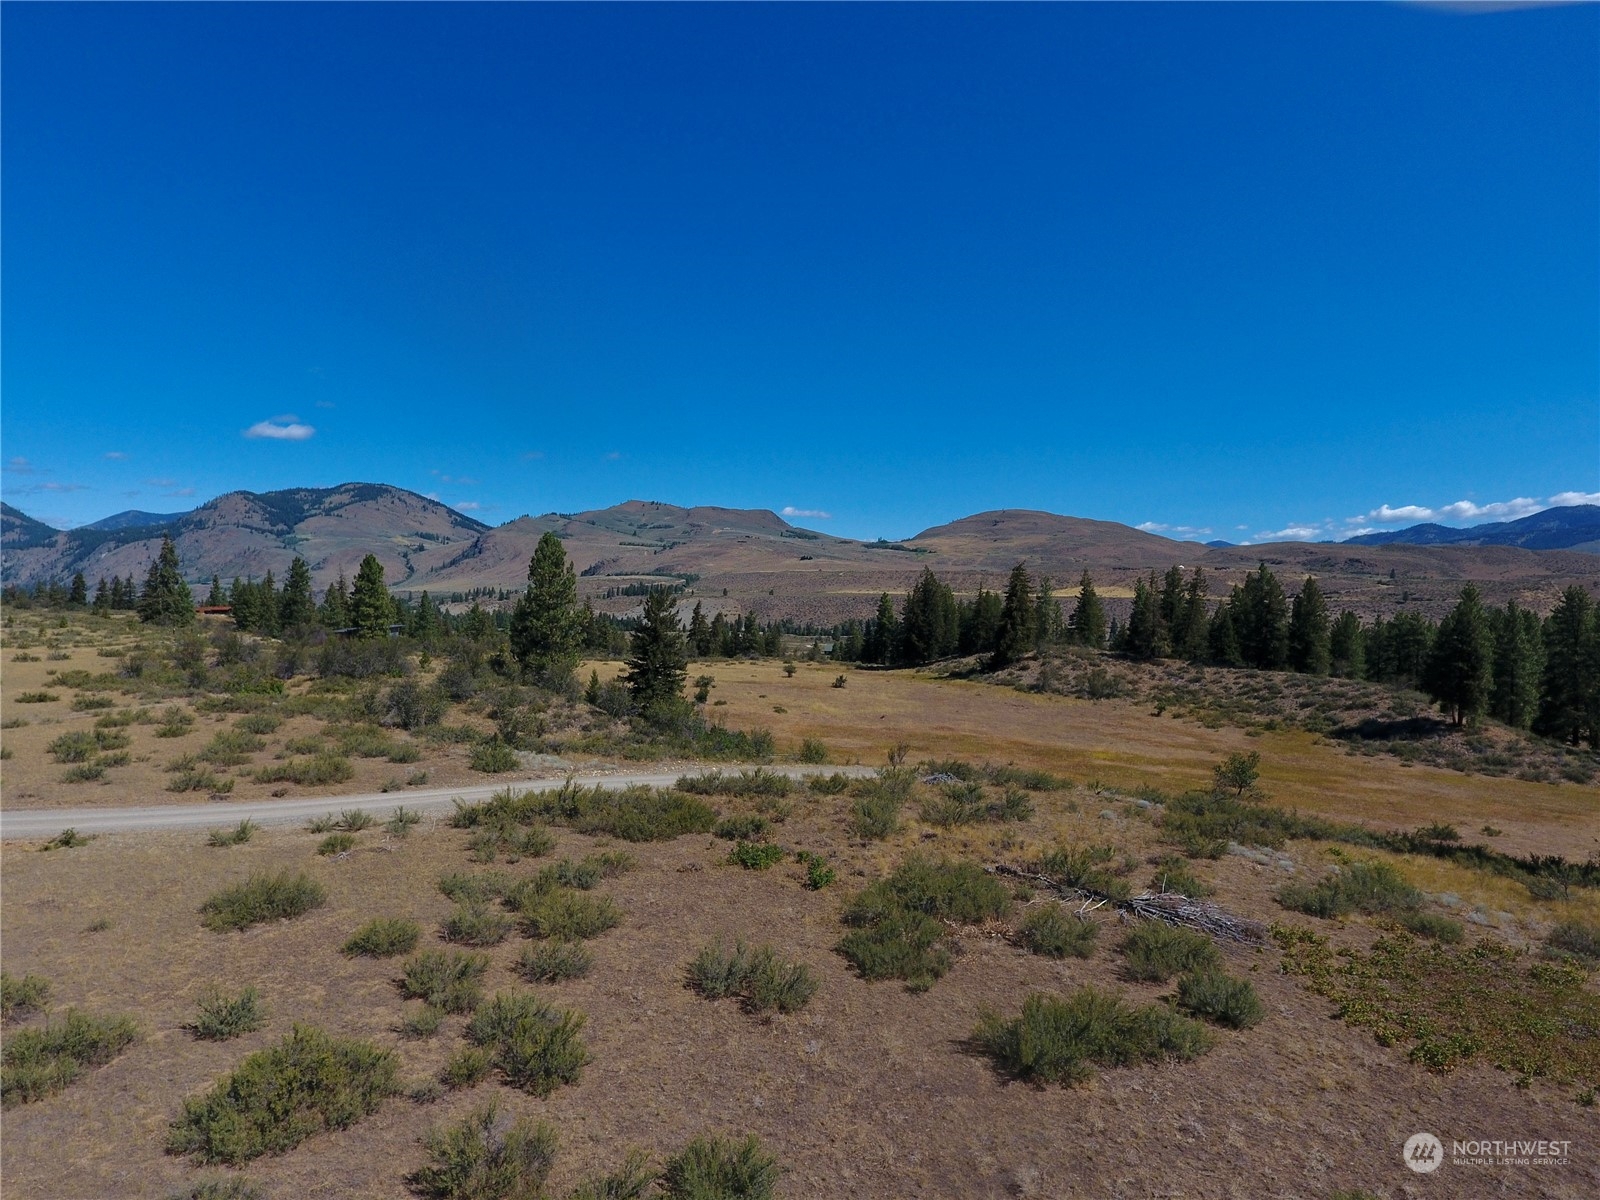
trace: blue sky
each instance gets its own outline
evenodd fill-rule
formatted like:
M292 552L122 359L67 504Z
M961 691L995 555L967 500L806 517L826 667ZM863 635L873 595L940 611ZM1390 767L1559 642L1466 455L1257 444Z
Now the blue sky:
M1399 5L769 6L609 5L7 5L3 51L3 453L5 499L59 525L129 508L173 512L228 490L379 480L430 493L489 522L642 498L798 511L795 521L847 536L901 536L981 509L1037 508L1239 541L1281 534L1322 537L1431 518L1470 524L1600 492L1600 9L1585 5L1468 13Z

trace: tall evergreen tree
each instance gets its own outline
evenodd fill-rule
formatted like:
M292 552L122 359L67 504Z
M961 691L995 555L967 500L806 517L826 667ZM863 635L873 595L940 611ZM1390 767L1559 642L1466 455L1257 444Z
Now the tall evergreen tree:
M1040 648L1057 643L1061 640L1063 629L1061 607L1054 594L1054 583L1050 576L1042 575L1038 581L1035 605L1035 633L1036 645Z
M1091 575L1086 569L1081 576L1078 597L1069 621L1072 642L1095 649L1103 649L1106 643L1107 625L1106 612L1095 590Z
M1351 610L1343 610L1330 629L1330 670L1333 675L1344 678L1360 679L1365 677L1365 635L1358 617Z
M1169 649L1175 644L1174 632L1178 627L1184 613L1186 601L1186 585L1182 567L1173 564L1166 573L1159 588L1159 609L1161 626L1166 631Z
M870 620L864 633L860 661L871 664L887 665L891 661L893 650L899 641L897 620L890 595L886 592L881 594L874 618Z
M176 549L170 537L164 537L161 549L149 568L143 592L139 595L138 610L140 620L145 623L169 626L185 626L194 623L196 614L191 591L182 576Z
M965 655L992 653L997 640L1004 600L999 594L987 590L980 585L972 602L959 605L958 624L958 653Z
M624 678L635 702L647 719L667 719L684 705L682 691L687 676L688 654L672 594L667 588L651 588L645 599L641 620L633 632Z
M1236 668L1245 665L1236 627L1235 615L1241 608L1241 591L1236 585L1227 601L1220 603L1212 616L1208 629L1208 659L1217 665Z
M1247 576L1240 592L1239 603L1233 616L1244 665L1265 670L1282 670L1288 663L1288 604L1282 585L1263 561L1257 571Z
M687 635L690 653L695 657L703 659L709 655L711 647L711 633L710 626L704 615L702 602L697 600L693 608Z
M1314 576L1307 576L1291 607L1288 631L1288 665L1297 672L1316 675L1328 675L1331 664L1330 624L1325 600Z
M1575 744L1585 740L1592 746L1600 745L1600 665L1600 632L1595 607L1584 588L1578 585L1569 586L1543 627L1544 662L1538 715L1533 730L1549 737Z
M349 597L348 585L342 570L335 585L326 589L319 611L321 623L329 629L344 629L350 626Z
M1122 650L1136 658L1150 660L1161 656L1164 646L1160 607L1159 587L1152 572L1150 580L1136 578L1132 605L1128 624L1122 635Z
M408 631L411 637L425 644L433 643L443 630L443 621L438 607L432 600L428 591L424 590L416 607L411 614Z
M312 592L312 583L309 565L302 557L296 556L291 563L277 606L279 630L286 631L316 624L317 612Z
M959 628L956 601L950 588L939 580L929 568L925 568L921 576L907 594L900 622L900 659L910 665L920 665L955 653L959 643Z
M483 609L479 601L475 599L468 611L462 618L460 626L461 635L474 643L486 642L494 638L496 631L495 621L489 612ZM354 614L354 592L351 603Z
M352 590L349 604L351 620L357 638L365 640L386 637L393 617L393 607L385 584L383 566L376 556L369 553L361 561Z
M1209 656L1209 621L1206 580L1202 568L1196 568L1186 587L1182 606L1171 629L1172 652L1177 656L1192 662L1202 661Z
M106 578L102 576L98 582L92 606L92 610L96 615L103 616L107 615L112 607L110 590Z
M219 607L228 605L227 596L220 583L220 577L214 573L210 588L205 603L207 607Z
M1486 615L1477 588L1469 583L1462 591L1459 601L1440 624L1422 678L1423 688L1457 726L1475 722L1487 711L1493 687L1493 645Z
M1019 561L1010 573L994 649L989 662L990 670L998 669L1014 663L1033 650L1036 639L1036 603L1031 578L1024 564Z
M86 581L82 571L75 572L68 592L67 603L74 607L86 607L89 599Z
M575 569L569 562L561 538L548 531L541 536L528 567L528 584L511 617L510 640L512 653L523 669L542 682L556 683L570 676L578 661L582 637Z
M1489 617L1494 644L1493 687L1489 709L1491 715L1511 726L1526 729L1531 725L1538 712L1544 655L1542 633L1537 615L1518 606L1512 598L1503 609L1490 610Z

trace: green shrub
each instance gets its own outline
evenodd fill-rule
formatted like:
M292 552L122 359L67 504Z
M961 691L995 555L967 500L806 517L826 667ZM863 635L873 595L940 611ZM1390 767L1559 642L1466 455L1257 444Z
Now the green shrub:
M520 760L514 749L501 740L497 735L474 746L469 755L469 766L474 770L486 773L502 773L515 770L520 766Z
M398 1092L396 1055L367 1042L332 1037L317 1028L298 1025L280 1044L247 1056L230 1076L225 1076L207 1095L185 1099L181 1116L172 1122L167 1144L168 1152L194 1156L203 1161L238 1165L265 1154L286 1152L322 1130L346 1128L377 1110L383 1099Z
M828 864L826 858L813 852L799 851L796 858L806 866L805 886L810 890L821 890L834 882L836 875L834 868Z
M306 829L313 834L321 834L331 832L337 828L337 818L330 813L308 819Z
M526 899L519 907L524 933L530 937L571 941L584 940L606 932L620 923L622 914L613 901L604 896L594 896L566 889L556 889Z
M631 1151L620 1167L603 1175L586 1177L568 1196L566 1200L642 1200L659 1174L649 1167L649 1156L641 1151Z
M836 772L829 775L812 775L807 779L807 789L818 795L840 795L847 791L851 782L850 777L841 772Z
M1059 903L1048 902L1030 910L1021 924L1018 937L1022 945L1034 954L1056 959L1072 956L1086 959L1092 955L1098 935L1098 925L1071 913Z
M510 885L510 879L500 871L454 873L441 877L438 883L439 890L449 898L459 903L483 902L504 896Z
M476 1008L482 997L482 979L490 960L483 954L435 951L425 951L405 963L400 984L402 994L409 999L420 999L430 1006L448 1013L469 1012Z
M469 902L462 905L444 921L441 933L445 940L454 943L483 947L497 945L505 939L512 927L512 920L500 913L492 911L482 902Z
M1132 892L1125 880L1118 877L1108 865L1117 856L1114 846L1103 845L1059 846L1042 857L1037 866L1037 873L1047 876L1060 885L1079 889L1115 900L1126 900Z
M217 931L246 928L263 922L296 917L322 905L326 899L326 888L302 873L292 876L285 870L275 875L254 874L244 883L215 893L204 902L200 909L205 927Z
M109 764L102 760L97 760L90 763L83 763L70 767L62 776L62 781L66 783L78 783L96 781L102 779ZM124 757L124 766L126 761Z
M58 763L75 763L86 762L99 751L99 745L93 734L87 731L78 730L60 734L45 747Z
M74 697L71 703L72 711L95 711L113 708L116 702L112 697L86 694L81 694Z
M30 1015L43 1007L48 998L50 985L45 978L29 973L18 979L0 969L0 1020L7 1020Z
M712 832L719 838L732 841L762 841L771 833L772 824L766 817L756 814L739 814L719 820Z
M1403 912L1398 919L1400 924L1411 933L1449 944L1458 944L1464 940L1464 928L1459 921L1443 915L1419 912Z
M86 845L93 840L92 836L79 834L75 828L69 827L48 841L40 849L44 851L49 851L66 848L76 848Z
M1202 1025L1161 1005L1133 1007L1117 996L1086 986L1065 997L1035 992L1026 999L1019 1017L1008 1020L986 1013L975 1030L974 1041L1005 1072L1035 1083L1071 1085L1091 1078L1094 1066L1122 1066L1170 1058L1189 1061L1209 1050L1213 1040Z
M7 1107L39 1100L72 1084L86 1068L105 1065L138 1037L137 1027L129 1016L95 1017L70 1008L62 1021L16 1032L0 1052L0 1104Z
M518 962L518 970L527 981L538 983L553 983L568 979L582 978L589 973L593 963L593 954L580 942L553 940L524 948Z
M442 1009L423 1003L419 1008L404 1015L401 1022L400 1031L403 1036L413 1039L419 1039L433 1036L439 1029L446 1014Z
M262 1027L266 1021L266 1010L260 999L257 988L247 987L237 996L231 997L216 987L208 988L199 999L197 1017L187 1026L197 1039L220 1041L229 1040Z
M738 997L745 1011L758 1015L774 1010L785 1013L797 1011L810 1001L818 986L814 975L804 963L783 961L771 946L761 946L751 950L740 940L730 950L720 939L705 945L687 970L687 985L709 1000Z
M891 875L872 884L849 904L844 915L848 925L868 925L880 915L899 908L968 925L1004 916L1010 905L1010 895L1005 886L974 863L912 854Z
M179 793L194 791L203 791L219 793L232 792L235 780L217 775L214 771L208 768L186 768L178 770L168 784L166 790Z
M335 829L353 834L370 828L376 824L376 819L369 813L361 808L341 810Z
M53 702L59 699L59 694L44 691L32 691L19 693L16 698L16 703L46 703Z
M765 870L783 860L786 853L782 847L770 844L739 841L728 856L728 863L753 870Z
M407 1179L414 1192L431 1200L529 1200L544 1195L543 1187L554 1160L558 1135L549 1125L518 1118L508 1124L502 1121L494 1101L452 1125L437 1127L428 1133L424 1143L430 1162Z
M341 952L348 956L389 957L412 952L421 934L417 922L400 918L374 918L359 928L341 948Z
M589 800L572 822L572 827L579 832L592 834L606 833L631 843L667 840L686 834L710 832L717 820L716 810L698 798L675 791L634 787L618 792L594 789Z
M854 966L862 978L870 981L892 979L904 980L911 991L925 991L951 967L952 955L947 946L947 930L941 923L920 913L895 911L848 933L834 948Z
M255 769L255 780L260 783L290 782L300 786L315 786L345 782L354 777L354 767L346 757L334 751L323 751L304 758L292 758L283 763L266 765Z
M244 715L237 721L235 727L239 732L249 735L269 735L277 731L281 724L280 718L270 713L261 712Z
M1185 859L1177 856L1167 856L1158 862L1149 886L1150 890L1159 893L1175 893L1192 899L1210 896L1215 889L1196 876Z
M265 744L261 739L237 730L221 730L215 734L207 745L197 752L197 757L218 767L232 767L241 765L248 761L250 755L263 749Z
M923 799L920 809L921 819L927 823L946 828L976 823L984 820L987 814L987 797L982 785L975 782L958 781L944 784Z
M346 832L339 832L328 835L320 842L317 848L317 853L322 856L329 856L342 854L351 850L355 844L356 840L354 835Z
M1546 937L1545 944L1548 952L1555 956L1570 956L1594 964L1600 964L1600 925L1575 919L1558 923Z
M167 1200L267 1200L266 1194L254 1185L241 1178L224 1178L200 1181L184 1190L169 1194Z
M829 762L830 758L829 752L826 746L822 741L812 738L805 738L802 742L797 755L798 762L809 764L823 764Z
M1207 935L1184 928L1168 925L1156 920L1148 920L1140 923L1123 939L1118 948L1124 957L1124 974L1131 980L1163 982L1180 973L1196 972L1220 966L1221 954Z
M1256 1025L1265 1015L1263 1006L1250 981L1233 977L1216 968L1207 968L1182 975L1178 980L1177 999L1181 1008L1219 1024L1237 1029L1244 1029Z
M260 827L250 818L242 819L233 829L215 829L209 832L207 845L218 848L234 846L249 842Z
M881 840L890 836L899 829L899 814L904 797L893 791L874 786L855 799L852 805L849 828L851 832L861 838Z
M440 1081L445 1087L456 1090L474 1086L486 1079L493 1068L493 1056L489 1050L479 1046L467 1046L453 1054L441 1070Z
M581 1035L586 1019L579 1011L554 1009L528 993L499 993L476 1013L467 1028L467 1036L474 1044L492 1049L494 1061L510 1085L544 1098L561 1085L576 1083L589 1057Z
M154 730L155 736L163 738L181 737L188 733L194 724L194 716L187 711L175 705L169 707L164 711L160 722Z
M384 827L387 834L392 837L405 838L409 836L411 829L420 823L422 819L421 814L402 805L397 807L391 814Z
M713 1136L696 1138L680 1152L667 1160L660 1182L664 1196L673 1200L771 1200L782 1172L775 1157L764 1150L753 1134L740 1142Z
M789 795L795 785L789 776L758 767L753 770L743 770L734 775L715 770L698 775L681 777L675 785L679 791L702 795L723 795L746 798L759 797L783 797Z
M1422 893L1412 885L1390 864L1382 862L1356 862L1312 885L1294 883L1281 888L1277 898L1284 907L1311 915L1326 918L1340 917L1356 911L1369 915L1415 912L1423 902Z

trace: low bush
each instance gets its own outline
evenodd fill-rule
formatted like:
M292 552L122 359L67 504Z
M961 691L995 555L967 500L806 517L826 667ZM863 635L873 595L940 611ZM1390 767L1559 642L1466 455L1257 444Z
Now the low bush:
M1213 1038L1200 1024L1162 1005L1132 1006L1119 997L1087 985L1066 997L1035 992L1025 1000L1020 1016L1009 1020L985 1013L974 1033L972 1041L1009 1075L1036 1083L1070 1085L1088 1080L1095 1066L1121 1066L1170 1059L1188 1062L1209 1050Z
M314 786L345 782L354 777L355 770L348 758L334 751L323 751L307 757L290 759L283 763L266 765L256 769L254 777L258 783L293 783L300 786Z
M286 870L274 875L254 874L244 883L215 893L204 902L200 909L205 927L217 931L246 928L263 922L297 917L322 905L326 899L326 888L303 873L291 876Z
M1412 911L1402 913L1398 918L1400 925L1413 934L1449 944L1458 944L1464 940L1464 928L1461 922L1444 915Z
M1037 873L1048 876L1058 884L1117 900L1126 900L1132 893L1126 881L1115 874L1110 864L1117 854L1114 847L1102 844L1083 846L1060 846L1041 857L1037 865Z
M260 828L255 822L247 818L242 820L233 829L213 829L208 836L208 846L218 848L246 844Z
M1600 924L1574 919L1558 923L1545 938L1546 951L1554 956L1569 956L1591 964L1600 964Z
M716 825L712 832L719 838L732 841L762 841L771 833L772 824L766 817L756 814L739 814L722 819Z
M1166 856L1158 862L1149 885L1149 890L1160 893L1174 893L1190 898L1202 898L1212 895L1215 889L1195 875L1187 860L1178 856Z
M1202 933L1152 920L1140 922L1121 942L1118 948L1124 958L1124 973L1127 978L1140 981L1164 982L1178 974L1201 971L1221 966L1221 954L1211 939Z
M93 734L87 731L78 730L64 733L56 737L47 745L46 749L58 763L77 763L89 761L99 750L99 746Z
M763 1149L758 1139L752 1135L740 1141L715 1137L697 1137L681 1151L667 1160L660 1180L663 1196L673 1200L771 1200L782 1172L775 1157Z
M728 863L752 870L765 870L783 860L786 854L782 847L770 844L739 841L728 856Z
M0 1104L7 1107L39 1100L62 1089L77 1080L86 1068L104 1065L116 1057L138 1037L137 1025L127 1016L95 1017L70 1008L62 1021L16 1032L0 1051Z
M413 1039L419 1039L433 1036L439 1029L446 1014L442 1009L423 1003L421 1006L403 1016L400 1026L402 1036Z
M802 742L796 756L799 762L809 764L824 764L830 761L830 755L826 746L822 741L812 738L805 738Z
M555 1157L557 1137L553 1127L523 1118L503 1122L494 1101L457 1122L430 1130L423 1143L430 1161L407 1179L414 1192L431 1200L527 1200L544 1195L543 1187Z
M229 1040L262 1027L266 1021L266 1010L255 987L246 987L238 996L230 996L217 987L208 988L199 999L197 1016L187 1027L197 1039L219 1041Z
M376 824L376 820L371 814L360 808L341 810L335 829L342 831L352 833L363 831Z
M86 845L93 840L92 836L80 834L75 828L69 827L48 841L40 849L44 851L75 848Z
M649 1156L641 1151L632 1151L626 1156L622 1165L614 1170L598 1176L588 1176L568 1195L567 1200L642 1200L659 1176L649 1165Z
M341 952L347 956L390 957L410 952L414 949L420 936L420 928L416 922L400 918L374 918L360 927L341 947Z
M482 947L497 945L505 939L512 927L512 920L503 914L492 911L482 901L464 903L444 921L441 932L446 941L461 944Z
M1276 898L1284 907L1311 915L1326 918L1342 917L1356 911L1369 915L1408 913L1419 909L1423 901L1422 893L1412 885L1390 864L1376 861L1352 863L1313 885L1294 883L1281 888Z
M563 887L524 897L518 908L524 933L529 937L567 941L578 941L598 936L620 923L623 914L609 897L589 895Z
M474 746L469 755L469 766L474 770L486 773L502 773L515 770L520 766L520 759L513 748L495 736Z
M261 712L246 714L236 722L235 728L243 734L263 736L272 734L278 730L282 719L270 713Z
M715 770L698 775L681 777L676 784L677 790L700 795L723 795L743 798L788 796L795 786L794 781L787 776L761 767L730 774Z
M421 823L422 817L418 811L409 809L402 805L393 811L383 827L389 836L403 839L409 836L412 829Z
M339 832L328 835L320 842L317 848L318 855L329 856L344 854L354 847L356 840L354 835L346 832Z
M484 954L436 951L425 951L405 963L400 983L401 992L407 999L420 999L430 1006L447 1013L469 1012L476 1008L482 998L482 979L490 962Z
M439 890L449 898L459 903L483 902L504 896L511 885L510 879L499 870L467 873L454 873L441 877L438 883Z
M167 1144L168 1152L193 1156L205 1162L238 1165L265 1154L286 1152L320 1131L346 1128L376 1111L382 1101L400 1090L397 1080L398 1060L394 1053L357 1039L334 1038L314 1027L298 1026L277 1046L251 1054L204 1096L184 1099L181 1115L171 1125Z
M449 1089L456 1090L474 1086L486 1079L493 1068L493 1058L490 1050L477 1046L468 1046L461 1049L451 1056L440 1072L440 1082Z
M1033 954L1056 959L1071 957L1089 958L1095 947L1099 930L1096 924L1072 914L1060 903L1048 902L1030 910L1020 925L1018 937L1021 944Z
M585 977L593 966L593 953L580 942L553 940L524 948L517 964L518 972L531 983L551 983Z
M851 782L850 777L841 772L836 772L828 775L817 774L809 777L806 785L808 790L817 795L840 795L847 791Z
M851 810L849 828L853 834L864 839L881 840L890 836L899 829L899 815L904 799L903 795L892 789L886 789L873 783L854 800Z
M48 999L50 986L45 978L28 973L19 978L0 970L0 1020L9 1020L30 1015L42 1009Z
M232 792L235 780L217 774L209 768L184 768L176 771L167 785L166 791L180 793L198 791L221 793Z
M606 833L631 843L667 840L686 834L710 832L717 820L717 811L698 798L675 791L636 787L617 792L594 788L588 801L571 822L573 829L583 833Z
M1208 968L1182 975L1178 980L1177 997L1179 1006L1196 1015L1234 1029L1249 1028L1260 1022L1266 1012L1253 986L1249 981L1230 976L1219 969Z
M1010 906L1010 895L1005 886L974 863L912 854L891 875L872 884L847 906L844 918L849 925L868 925L883 915L896 910L908 910L968 925L1003 916Z
M805 886L810 890L821 890L835 881L836 873L824 856L808 851L797 851L796 858L806 867Z
M86 694L81 694L74 697L71 703L71 710L76 711L96 711L108 709L114 707L116 702L112 697Z
M16 697L16 702L25 704L53 702L59 700L59 694L43 691L29 691L19 693Z
M234 767L247 763L250 755L264 749L265 743L259 738L235 729L225 729L216 733L204 748L196 752L196 757L217 767Z
M947 944L949 931L941 923L920 913L899 911L883 916L868 925L851 930L834 948L855 967L861 978L871 981L892 979L903 980L912 992L925 991L950 969L952 954Z
M561 1085L576 1083L590 1058L581 1035L587 1018L579 1011L554 1009L528 993L499 993L476 1013L465 1031L472 1043L492 1050L495 1064L510 1085L543 1098Z
M266 1193L242 1178L223 1178L200 1181L181 1191L169 1194L166 1200L267 1200Z
M806 964L782 960L771 946L761 946L752 950L739 941L730 949L719 940L705 945L686 971L688 985L703 996L712 1000L737 996L746 1012L759 1015L774 1010L784 1013L797 1011L810 1001L818 986L814 975Z

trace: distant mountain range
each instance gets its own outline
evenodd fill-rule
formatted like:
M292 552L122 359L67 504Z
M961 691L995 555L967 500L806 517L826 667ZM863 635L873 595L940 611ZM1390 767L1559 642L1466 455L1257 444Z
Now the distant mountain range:
M1347 539L1345 544L1374 545L1408 544L1413 545L1514 546L1532 550L1552 550L1561 549L1600 554L1600 505L1577 505L1549 509L1510 522L1498 522L1458 529L1431 523L1420 524L1396 531L1372 533Z
M1470 579L1496 604L1509 597L1544 611L1567 583L1600 584L1600 507L1551 510L1523 520L1461 531L1428 526L1339 543L1281 543L1248 547L1176 541L1120 524L1027 510L988 511L929 529L902 541L861 542L794 526L772 512L633 500L598 511L523 516L493 528L428 498L387 484L351 483L332 488L229 493L185 513L125 512L77 529L59 532L8 505L0 506L4 581L24 584L83 572L91 587L112 574L142 580L164 537L173 538L186 577L197 584L274 573L281 580L296 555L308 560L317 588L353 574L365 553L377 555L393 588L442 596L475 588L520 589L534 548L545 531L558 535L579 573L582 593L606 611L623 612L639 604L625 589L642 582L670 582L709 608L828 623L869 614L880 592L903 592L929 566L960 592L1003 588L1006 574L1018 560L1053 579L1057 594L1069 593L1087 569L1115 612L1124 605L1136 577L1174 565L1205 568L1215 597L1265 560L1292 591L1305 574L1317 574L1334 610L1347 606L1367 617L1409 606L1438 615Z

